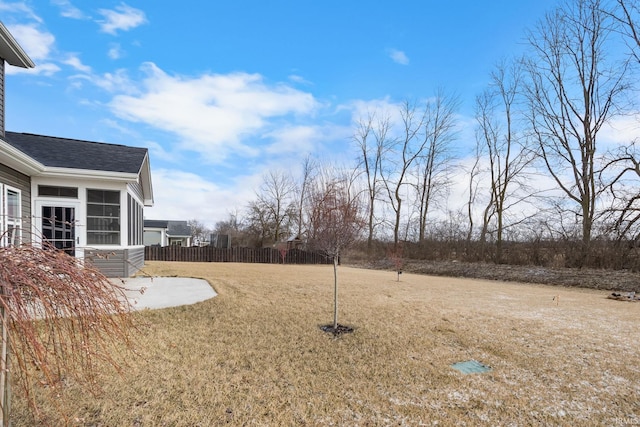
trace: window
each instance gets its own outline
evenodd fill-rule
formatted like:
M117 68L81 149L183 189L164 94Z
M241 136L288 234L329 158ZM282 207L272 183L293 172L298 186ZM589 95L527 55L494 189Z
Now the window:
M87 244L92 245L120 245L120 191L98 190L89 189L87 192Z
M38 185L38 195L41 196L62 197L65 198L78 198L78 188L74 187L50 186L42 185Z
M143 208L129 193L128 198L128 239L129 245L143 245Z
M21 194L19 190L6 186L0 185L0 189L2 189L2 202L0 208L0 244L4 246L9 245L15 245L20 243L22 238L21 221Z

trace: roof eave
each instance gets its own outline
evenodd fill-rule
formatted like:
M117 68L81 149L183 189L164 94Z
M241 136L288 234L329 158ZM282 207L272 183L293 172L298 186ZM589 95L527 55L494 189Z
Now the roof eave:
M102 171L82 169L78 169L59 167L44 167L40 173L34 174L36 176L46 178L58 178L91 179L97 179L118 182L135 182L138 178L137 174L131 173L106 171Z
M45 168L42 164L11 145L0 139L0 163L8 166L26 175L31 176L39 173Z
M151 171L148 151L147 151L139 172L140 181L143 191L143 200L144 206L148 207L152 207L154 204L153 191L151 175Z
M0 57L11 65L27 69L28 68L34 68L35 64L29 57L11 34L1 21L0 23Z

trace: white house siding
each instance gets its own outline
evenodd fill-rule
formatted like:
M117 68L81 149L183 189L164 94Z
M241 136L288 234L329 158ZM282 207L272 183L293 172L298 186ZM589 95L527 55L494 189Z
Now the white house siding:
M82 181L64 178L45 178L33 177L31 184L32 203L34 207L33 218L33 227L36 235L41 222L40 213L41 206L58 204L75 207L76 228L75 230L77 241L75 256L84 259L93 264L108 277L128 277L143 266L144 260L144 245L129 245L128 238L128 194L129 185L125 182L112 182L100 180L83 179ZM89 245L87 239L87 190L104 190L120 192L120 245L112 244L107 245L97 244ZM79 189L77 199L46 196L38 196L38 185L72 187ZM136 195L131 195L136 199Z

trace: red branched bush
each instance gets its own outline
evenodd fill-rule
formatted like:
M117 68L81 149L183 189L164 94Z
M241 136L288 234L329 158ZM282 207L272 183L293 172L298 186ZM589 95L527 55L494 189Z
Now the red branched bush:
M11 371L11 383L17 385L37 413L37 405L32 396L34 384L56 389L71 380L86 387L89 392L98 392L98 385L95 380L98 362L106 362L120 370L124 359L117 353L123 349L132 349L132 333L135 329L134 319L130 313L131 308L122 287L111 282L97 270L79 260L52 248L24 245L20 246L0 247L0 310L2 317L2 371L3 377L0 386L3 399L2 418L5 423L8 418L8 395L6 391L9 385L6 374Z

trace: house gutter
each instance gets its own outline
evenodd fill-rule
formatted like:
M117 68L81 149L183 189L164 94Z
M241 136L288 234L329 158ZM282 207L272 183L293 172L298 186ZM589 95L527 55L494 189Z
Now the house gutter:
M0 139L0 162L24 174L29 176L37 174L45 168L44 165L4 141L5 140Z
M66 178L89 179L97 179L118 182L133 182L137 181L138 175L133 173L102 171L56 167L43 167L41 171L32 175L33 176L51 178Z

